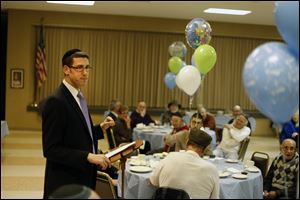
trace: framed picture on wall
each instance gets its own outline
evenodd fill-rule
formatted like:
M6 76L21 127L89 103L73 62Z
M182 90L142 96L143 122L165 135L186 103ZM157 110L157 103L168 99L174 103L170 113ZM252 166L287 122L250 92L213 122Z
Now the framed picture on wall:
M11 88L24 88L24 69L11 69Z

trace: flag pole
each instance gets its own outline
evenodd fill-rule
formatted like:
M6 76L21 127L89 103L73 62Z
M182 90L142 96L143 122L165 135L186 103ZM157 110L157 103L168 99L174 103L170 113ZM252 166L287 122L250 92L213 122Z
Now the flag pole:
M37 108L38 106L37 97L38 99L39 90L37 74L38 73L36 67L37 66L33 67L35 68L34 73L34 78L35 76L34 81L35 79L34 83L34 100L32 104L33 107ZM42 28L44 22L44 18L43 17L40 19L40 23L39 30L37 32L37 43L39 44L41 38L43 33ZM36 59L37 59L36 55L35 55L35 59L34 64L35 65L36 65ZM36 54L37 50L38 46L37 48L38 45L36 45L36 47L35 54Z

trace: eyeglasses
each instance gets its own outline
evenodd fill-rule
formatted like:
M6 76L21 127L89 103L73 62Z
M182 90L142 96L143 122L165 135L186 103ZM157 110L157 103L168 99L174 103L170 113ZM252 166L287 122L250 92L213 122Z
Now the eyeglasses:
M68 66L69 68L73 68L74 69L78 72L83 72L84 68L87 72L90 72L88 71L92 69L93 68L88 65L84 66L85 65L79 65L77 66Z

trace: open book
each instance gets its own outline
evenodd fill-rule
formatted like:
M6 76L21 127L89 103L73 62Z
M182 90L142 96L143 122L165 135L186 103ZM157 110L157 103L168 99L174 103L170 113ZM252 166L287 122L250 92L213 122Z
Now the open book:
M111 162L114 162L127 155L133 151L139 148L143 143L143 141L141 140L137 140L135 141L130 143L115 149L105 154L106 157L109 158Z
M120 153L130 147L135 145L135 141L130 143L115 149L105 154L106 157L109 158L115 155Z

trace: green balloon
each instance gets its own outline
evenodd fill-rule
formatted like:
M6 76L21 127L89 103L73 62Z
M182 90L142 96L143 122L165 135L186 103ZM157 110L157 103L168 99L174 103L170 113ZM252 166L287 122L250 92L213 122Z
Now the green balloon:
M182 60L178 57L174 56L175 57L170 58L168 64L170 71L174 73L175 74L177 74L179 72L181 68L183 63L182 64Z
M200 73L204 75L210 71L214 66L216 62L217 56L214 48L211 46L207 44L203 44L205 45L201 45L195 50L194 55L194 61L195 65L200 72Z

